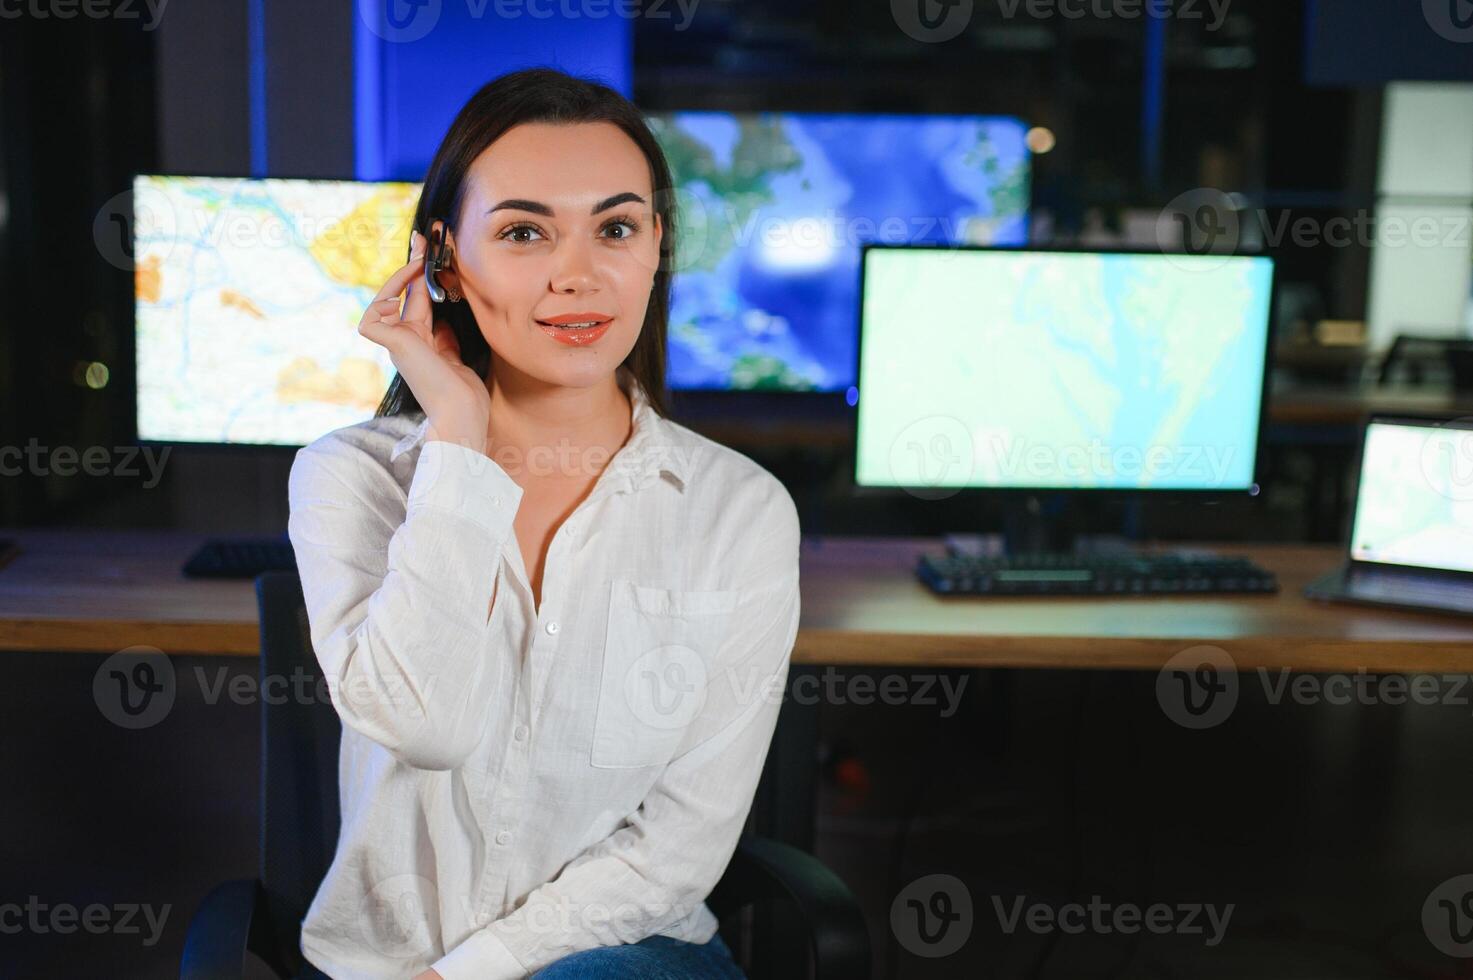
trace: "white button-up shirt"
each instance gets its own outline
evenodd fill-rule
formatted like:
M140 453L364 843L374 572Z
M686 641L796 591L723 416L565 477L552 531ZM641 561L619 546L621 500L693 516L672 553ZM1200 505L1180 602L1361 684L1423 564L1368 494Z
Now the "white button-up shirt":
M752 460L657 415L622 368L618 374L633 405L631 439L604 464L591 493L557 531L546 555L541 607L536 609L512 522L524 491L490 456L444 441L426 442L423 415L378 418L334 431L299 451L291 468L289 533L301 575L313 645L343 726L339 771L342 823L335 856L303 922L301 949L308 960L337 980L406 980L431 965L448 980L521 977L576 951L663 935L698 943L711 939L718 923L703 901L723 872L747 817L776 719L799 619L799 523L792 499L780 482Z

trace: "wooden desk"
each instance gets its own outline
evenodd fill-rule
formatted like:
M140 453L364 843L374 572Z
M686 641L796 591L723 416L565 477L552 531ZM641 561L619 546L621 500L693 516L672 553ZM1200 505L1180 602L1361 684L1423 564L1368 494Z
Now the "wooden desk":
M1336 548L1291 546L1220 547L1221 552L1249 555L1279 574L1283 589L1277 596L1198 596L1103 599L988 599L933 596L911 574L917 553L940 548L935 538L812 538L805 541L802 567L803 613L794 664L920 667L1158 668L1176 652L1198 643L1221 646L1243 670L1263 666L1328 671L1473 671L1473 619L1314 603L1301 597L1302 586L1340 560ZM255 656L259 647L253 583L186 579L177 570L203 537L175 532L0 530L20 540L24 553L0 571L0 649L111 652L132 645L150 645L168 652Z
M183 577L180 567L207 536L155 530L4 530L0 536L17 538L23 553L0 570L0 649L111 652L133 645L149 645L170 653L209 653L256 656L259 651L258 618L252 581L208 581Z
M1240 669L1288 667L1307 671L1473 671L1473 619L1313 602L1301 596L1303 585L1339 564L1344 550L1337 547L1268 545L1211 547L1225 554L1248 556L1279 575L1281 590L1276 595L1001 599L933 596L910 573L919 551L941 551L936 539L916 538L817 539L805 542L802 582L803 617L794 663L908 666L1104 668L1158 669L1173 655L1190 646L1209 643L1227 651Z
M1271 391L1267 409L1267 421L1274 424L1320 426L1358 426L1369 414L1436 415L1458 416L1473 414L1473 397L1432 389L1403 386L1382 387L1378 386L1279 386Z

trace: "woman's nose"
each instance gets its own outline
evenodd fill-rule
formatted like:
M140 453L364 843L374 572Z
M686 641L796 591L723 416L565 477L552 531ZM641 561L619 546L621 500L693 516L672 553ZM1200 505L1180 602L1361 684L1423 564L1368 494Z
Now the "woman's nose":
M597 278L589 248L585 245L565 242L558 247L555 253L551 281L553 291L561 293L575 293L586 292L596 288Z

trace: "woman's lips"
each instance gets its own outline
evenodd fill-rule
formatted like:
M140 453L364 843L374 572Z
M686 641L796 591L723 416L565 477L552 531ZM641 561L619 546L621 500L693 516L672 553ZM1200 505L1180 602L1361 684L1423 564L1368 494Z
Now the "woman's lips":
M590 327L568 327L558 326L542 321L536 321L540 330L559 343L569 346L581 347L594 343L606 333L612 322L612 317Z

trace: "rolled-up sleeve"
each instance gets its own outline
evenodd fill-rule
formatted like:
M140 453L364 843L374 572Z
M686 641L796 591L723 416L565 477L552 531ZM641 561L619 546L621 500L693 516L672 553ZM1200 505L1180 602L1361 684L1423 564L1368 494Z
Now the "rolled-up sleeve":
M384 746L398 759L419 769L442 770L457 767L472 752L486 728L486 714L508 699L505 660L485 648L500 555L524 492L494 460L469 448L440 440L424 442L407 496L389 472L355 445L327 438L298 451L289 474L289 533L302 583L312 643L342 723Z
M637 809L611 834L571 860L553 880L533 890L516 910L472 933L433 966L445 980L486 980L522 977L573 953L596 947L633 943L671 928L697 911L725 871L746 820L777 719L800 616L798 515L784 492L780 513L757 549L757 560L745 576L731 628L708 676L704 703L684 734L677 753Z

